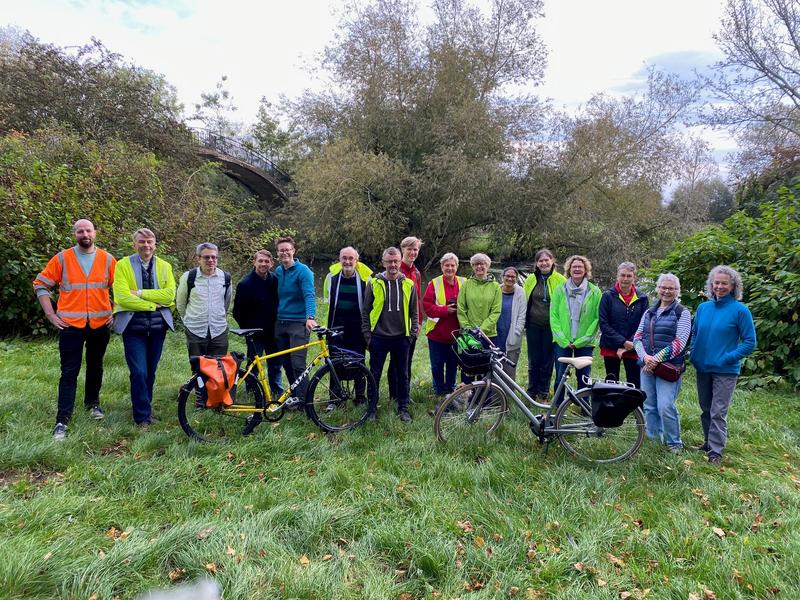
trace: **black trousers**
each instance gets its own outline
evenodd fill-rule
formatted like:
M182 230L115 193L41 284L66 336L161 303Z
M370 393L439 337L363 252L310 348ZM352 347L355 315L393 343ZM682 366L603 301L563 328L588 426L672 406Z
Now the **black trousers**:
M110 329L104 325L96 329L71 327L59 331L59 347L61 371L58 389L58 406L56 422L67 424L72 416L76 397L77 381L83 359L85 346L86 368L84 403L87 409L99 404L99 396L103 375L103 358L110 339Z

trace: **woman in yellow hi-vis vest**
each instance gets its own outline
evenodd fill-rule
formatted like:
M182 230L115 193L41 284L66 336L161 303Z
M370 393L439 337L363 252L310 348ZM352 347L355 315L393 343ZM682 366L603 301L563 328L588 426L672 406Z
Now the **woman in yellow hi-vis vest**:
M442 275L435 278L429 283L422 301L427 320L425 324L425 332L427 336L434 392L436 396L442 397L454 391L458 362L453 347L455 342L452 333L459 329L459 325L456 306L458 294L466 278L456 276L459 261L455 254L448 252L440 260Z

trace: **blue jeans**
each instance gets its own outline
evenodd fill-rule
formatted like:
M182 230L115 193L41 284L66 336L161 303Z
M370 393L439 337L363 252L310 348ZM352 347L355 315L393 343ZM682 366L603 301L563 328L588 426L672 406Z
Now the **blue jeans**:
M554 343L555 365L555 375L554 390L556 390L568 365L557 361L558 358L565 357L591 357L593 353L593 347L575 348L563 348ZM584 377L589 378L591 374L591 366L577 370L577 390L585 386ZM563 400L564 395L562 391L557 398L554 398L555 405L560 405Z
M267 361L267 373L270 390L273 400L277 399L283 393L284 389L282 385L282 375L281 370L283 362L283 357L275 357ZM251 339L248 345L248 359L252 360L254 356L263 354L267 349L267 353L278 351L273 348L266 349L266 344L261 340Z
M526 334L528 358L528 384L527 393L532 397L539 395L548 396L553 372L554 362L554 344L552 338L552 333L549 327L541 327L534 325L529 325L526 329Z
M390 391L394 391L398 410L407 408L409 401L409 384L407 364L409 353L410 340L407 336L387 337L372 335L369 344L369 352L370 358L369 367L379 390L383 369L387 356L391 358L388 372L389 385Z
M675 446L679 447L683 445L680 435L680 420L675 402L681 386L682 377L673 383L657 377L642 370L641 375L641 388L647 396L643 406L645 417L646 431L648 438L661 441L663 439L667 446Z
M458 368L458 363L454 348L454 344L437 342L428 338L428 345L434 393L437 395L445 395L451 393L455 388L456 375Z
M130 382L133 420L138 424L148 422L152 415L152 408L153 390L157 367L160 360L166 333L166 326L160 329L144 330L134 329L128 326L122 335L125 357L130 373Z

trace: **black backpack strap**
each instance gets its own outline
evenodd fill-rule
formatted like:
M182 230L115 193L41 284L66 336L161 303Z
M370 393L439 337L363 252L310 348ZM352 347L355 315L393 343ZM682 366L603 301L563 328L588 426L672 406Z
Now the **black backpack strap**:
M192 289L196 286L195 285L197 274L197 269L195 268L189 271L187 277L187 303L188 303Z

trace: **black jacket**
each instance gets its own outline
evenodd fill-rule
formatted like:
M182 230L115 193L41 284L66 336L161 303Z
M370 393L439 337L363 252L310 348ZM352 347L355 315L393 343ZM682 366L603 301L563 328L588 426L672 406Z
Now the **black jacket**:
M648 308L648 298L646 294L636 287L637 300L626 306L619 296L618 292L612 287L604 292L601 298L599 306L599 321L601 333L600 342L600 347L615 350L622 347L627 339L632 341L642 317Z
M272 272L268 273L266 279L261 279L253 270L237 284L232 313L235 320L241 328L262 328L264 332L260 338L270 349L274 343L274 332L278 305L277 278Z

